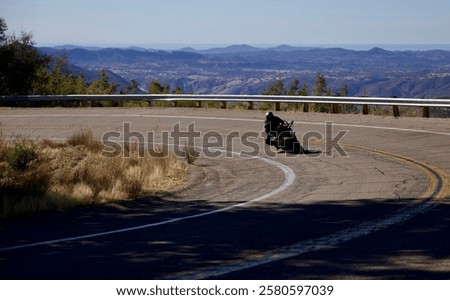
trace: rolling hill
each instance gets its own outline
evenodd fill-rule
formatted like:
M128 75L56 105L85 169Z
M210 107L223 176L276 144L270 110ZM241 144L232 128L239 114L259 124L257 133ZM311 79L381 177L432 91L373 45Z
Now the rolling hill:
M84 69L97 71L103 68L109 70L111 75L123 83L133 79L139 82L143 91L151 80L157 80L165 84L182 87L185 92L229 94L259 94L269 85L277 79L281 79L288 84L295 78L299 79L301 85L306 84L312 88L317 72L324 74L331 88L337 92L344 83L349 86L349 96L413 97L420 98L450 97L450 51L439 50L423 51L389 51L379 48L375 48L365 51L350 50L341 48L307 48L284 45L272 48L258 48L246 45L234 45L229 47L198 50L191 48L184 48L178 51L167 51L138 48L120 48L88 49L71 45L66 47L38 48L44 54L58 55L64 50L70 62L74 65Z

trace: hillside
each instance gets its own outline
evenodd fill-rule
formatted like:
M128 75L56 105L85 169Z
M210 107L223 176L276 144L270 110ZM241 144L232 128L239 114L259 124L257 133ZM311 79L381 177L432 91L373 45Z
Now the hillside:
M450 51L439 50L427 51L389 51L379 48L363 51L350 50L339 48L301 48L284 45L273 48L257 48L246 45L235 45L229 47L204 50L196 50L192 48L185 48L178 51L165 51L139 48L119 49L115 48L97 49L86 49L70 46L65 49L70 62L79 67L89 70L99 70L104 68L128 81L135 79L145 91L149 82L156 79L163 83L181 87L187 92L229 94L259 94L275 80L280 78L288 82L295 78L299 79L301 85L306 84L312 87L317 72L324 74L332 90L339 90L343 83L349 86L349 96L358 96L362 95L388 97L450 97ZM64 47L56 48L39 48L41 52L54 55L59 54Z

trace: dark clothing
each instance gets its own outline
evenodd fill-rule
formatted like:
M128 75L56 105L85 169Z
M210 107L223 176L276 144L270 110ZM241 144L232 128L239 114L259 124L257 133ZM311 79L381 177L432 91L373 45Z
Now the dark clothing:
M272 136L276 136L278 131L284 122L282 119L276 116L273 116L269 119L266 118L264 127L267 135L265 142L267 145L271 145L271 138Z
M278 129L280 125L284 123L284 121L280 118L276 116L274 116L269 120L266 119L264 127L267 134L269 134L269 132L277 132Z

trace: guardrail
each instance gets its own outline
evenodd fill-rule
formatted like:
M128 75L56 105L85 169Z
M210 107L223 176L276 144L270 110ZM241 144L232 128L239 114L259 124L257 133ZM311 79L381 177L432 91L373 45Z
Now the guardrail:
M304 112L309 112L309 103L314 103L331 104L333 113L338 113L338 104L363 105L363 114L368 114L368 105L392 106L393 110L394 116L399 116L399 106L423 107L423 117L430 117L429 107L435 107L450 108L450 99L426 99L404 98L385 98L363 97L312 96L281 96L259 95L220 95L172 94L115 94L113 95L47 95L43 96L39 95L17 96L12 97L6 96L0 97L0 103L5 102L31 102L33 103L47 101L51 102L56 101L63 102L78 101L82 102L87 101L148 101L150 106L153 101L168 101L173 102L175 107L177 101L196 101L198 107L202 101L217 101L221 102L221 108L227 108L227 102L249 102L248 108L253 109L253 102L267 102L274 103L274 110L280 110L280 103L301 103L305 104L303 108Z

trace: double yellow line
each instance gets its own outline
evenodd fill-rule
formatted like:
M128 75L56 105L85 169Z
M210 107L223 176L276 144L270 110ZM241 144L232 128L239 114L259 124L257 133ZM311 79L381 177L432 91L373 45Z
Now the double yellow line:
M345 144L340 144L345 148L361 152L382 156L399 161L401 163L409 165L421 171L427 175L428 179L428 185L426 189L420 197L425 205L417 211L411 210L398 211L375 220L371 220L326 236L315 239L300 242L259 254L246 260L240 260L221 266L192 271L168 279L203 279L255 267L280 260L331 247L339 244L377 231L399 223L409 219L414 216L419 212L426 211L428 207L432 207L436 204L429 202L434 201L447 199L450 193L450 182L448 174L443 170L436 166L401 155L379 150L363 147ZM320 143L324 143L324 140L314 141Z
M448 174L442 169L432 164L421 161L405 156L380 150L346 144L341 144L343 147L357 151L364 152L387 157L401 162L409 165L421 171L427 175L428 179L428 186L421 196L422 199L429 200L444 200L448 198L450 194L450 179Z

